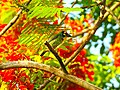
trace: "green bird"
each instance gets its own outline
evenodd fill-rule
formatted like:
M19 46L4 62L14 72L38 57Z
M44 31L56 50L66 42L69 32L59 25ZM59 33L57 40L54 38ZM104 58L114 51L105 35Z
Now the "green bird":
M50 43L52 43L52 47L55 48L60 44L61 44L65 37L71 37L71 35L64 31L62 31L56 35L52 37L47 41Z
M61 44L65 37L71 37L71 35L64 31L62 31L56 35L51 37L48 41L48 43L51 43L53 48L55 48L59 45ZM45 51L44 50L40 56L43 56L48 50Z

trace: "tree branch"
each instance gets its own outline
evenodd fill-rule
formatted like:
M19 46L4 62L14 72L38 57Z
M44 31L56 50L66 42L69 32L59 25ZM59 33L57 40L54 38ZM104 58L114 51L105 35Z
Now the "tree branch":
M66 74L60 70L54 67L48 65L42 64L37 63L39 62L27 61L11 61L13 62L9 62L0 64L0 70L8 69L13 68L34 68L39 69L53 73L58 76L64 79L69 80L69 81L81 86L82 87L83 87L89 90L103 90L101 88L94 86L96 85L91 84L86 81L72 75Z
M120 21L119 20L111 10L107 7L104 8L108 11L106 12L109 12L112 16L113 18L120 27Z
M111 6L110 10L113 11L120 5L120 2L116 2L113 6ZM104 21L107 17L109 14L109 12L106 12L104 16L102 21Z
M47 40L45 44L48 48L53 54L57 59L59 62L61 66L61 67L66 74L68 74L67 70L66 70L65 66L62 61L62 60L58 54L48 42L47 43Z
M14 23L16 23L16 21L17 21L19 17L22 12L22 9L24 8L21 8L14 17L7 25L7 26L4 27L0 33L0 36L2 36ZM29 0L26 4L26 7L31 1L33 0Z

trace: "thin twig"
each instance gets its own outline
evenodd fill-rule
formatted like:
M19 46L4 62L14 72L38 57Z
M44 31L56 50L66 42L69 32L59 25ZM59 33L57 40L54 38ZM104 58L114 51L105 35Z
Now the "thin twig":
M94 3L96 4L92 4L89 6L85 6L79 7L83 9L87 8L91 8L102 4L103 3L96 3L98 4Z
M103 0L103 5L102 14L104 14L105 13L106 1L107 0Z
M48 48L53 54L57 59L59 62L61 66L61 67L66 74L68 74L68 73L62 61L62 60L58 54L50 44L46 41L45 45L48 47Z
M69 81L81 86L82 87L83 87L89 90L102 90L102 89L90 83L89 83L86 81L75 76L67 74L58 69L54 67L48 66L50 65L41 64L37 62L29 61L11 61L13 62L1 63L0 66L0 70L3 70L13 68L34 68L39 69L50 72L64 79L69 80Z
M22 8L23 9L22 7L13 18L7 25L7 26L4 27L0 33L0 36L2 36L14 23L16 23L16 21L17 21L19 17L22 12ZM26 4L26 7L31 1L33 0L29 0Z
M111 6L110 10L113 11L119 6L120 6L120 2L116 2L113 6ZM106 19L109 14L109 12L106 12L103 18L103 21Z
M112 16L113 18L120 27L120 21L112 11L107 7L104 8L108 11L106 12L109 12Z

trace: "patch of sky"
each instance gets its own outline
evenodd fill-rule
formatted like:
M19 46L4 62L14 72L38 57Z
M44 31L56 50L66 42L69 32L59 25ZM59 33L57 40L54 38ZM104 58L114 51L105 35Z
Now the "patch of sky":
M114 78L110 80L110 82L115 83L114 86L115 87L117 88L120 84L119 82L118 84L118 81Z
M101 38L102 37L102 33L104 30L104 28L102 27L100 27L95 34L96 35L100 37Z
M75 17L80 18L80 14L79 16L80 12L78 11L73 11L75 12L70 12L68 16L71 17ZM75 1L73 0L64 0L64 4L65 2L64 7L71 7L73 5L71 3ZM76 7L80 7L82 5L76 4L75 3L74 8Z
M111 23L110 25L109 23L107 26L108 29L112 27Z
M114 26L113 27L114 30L119 28L120 26L117 24Z

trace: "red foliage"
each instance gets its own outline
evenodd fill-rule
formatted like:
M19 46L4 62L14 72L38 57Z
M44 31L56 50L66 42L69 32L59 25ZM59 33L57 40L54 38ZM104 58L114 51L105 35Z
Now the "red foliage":
M58 24L58 20L57 20L53 22L53 25L57 25Z
M2 31L2 29L8 24L0 24L0 31Z
M114 64L116 67L120 66L120 40L119 36L120 38L120 33L118 33L118 35L117 33L114 41L114 43L115 44L111 45L110 49L113 53L113 57L115 61L114 60Z
M86 90L78 85L75 85L72 83L71 82L67 88L67 90Z
M8 2L8 0L2 0L2 2Z
M90 14L88 14L86 16L80 18L83 18L81 20L72 20L67 15L66 19L64 20L65 25L68 26L68 28L71 28L73 32L78 33L78 32L81 32L85 27L88 27L91 26L92 23L93 22L92 16ZM86 24L84 25L83 22ZM85 17L85 18L84 17ZM83 20L82 20L83 19Z
M35 85L31 84L29 80L31 79L27 76L29 75L25 75L27 74L23 71L19 71L22 70L20 69L10 69L8 70L4 70L0 71L0 76L2 77L2 81L7 82L9 82L9 84L8 88L10 88L10 90L13 90L18 87L16 85L18 84L18 86L21 90L23 90L24 87L24 89L33 90L34 86ZM20 72L16 73L16 71L18 71Z
M0 53L4 51L5 50L0 47Z
M76 20L69 20L71 19L67 16L64 22L65 22L65 24L71 27L73 31L80 32L84 29L83 26L83 25L80 21Z
M18 52L21 48L21 44L20 46L19 43L16 41L21 32L17 29L18 27L14 28L12 29L14 30L9 30L8 36L5 35L0 37L0 40L4 42L1 44L0 45L0 53L1 53L5 54L2 56L5 57L7 61L14 61L23 60L27 59L25 60L30 60L30 57L25 55L25 54ZM28 89L29 90L33 90L34 86L31 82L30 84L30 79L28 75L23 71L20 70L22 69L11 69L7 70L0 70L0 76L2 80L2 81L7 82L9 82L8 88L11 90L15 90L19 88L19 89L24 90ZM6 25L7 24L0 24L0 30L2 30Z
M49 72L45 71L43 75L43 78L49 78L52 74Z
M84 49L82 50L81 51L75 59L73 63L70 65L69 64L69 69L70 69L69 73L78 77L85 80L86 78L86 74L87 74L89 79L92 81L95 79L93 78L94 72L89 69L93 69L94 68L93 65L88 63L88 59L85 57L86 53L86 50ZM80 45L80 43L77 43L71 47L67 46L66 45L67 50L64 50L60 48L59 47L58 51L61 57L65 58L69 58L77 49ZM68 86L67 90L85 90L85 89L75 84L71 83L68 85Z
M8 56L6 58L7 60L12 61L25 60L23 59L30 60L30 57L19 53L20 54L18 54L14 52L15 53L8 54Z
M47 57L43 56L42 57L43 62L47 60L51 59L51 57Z

